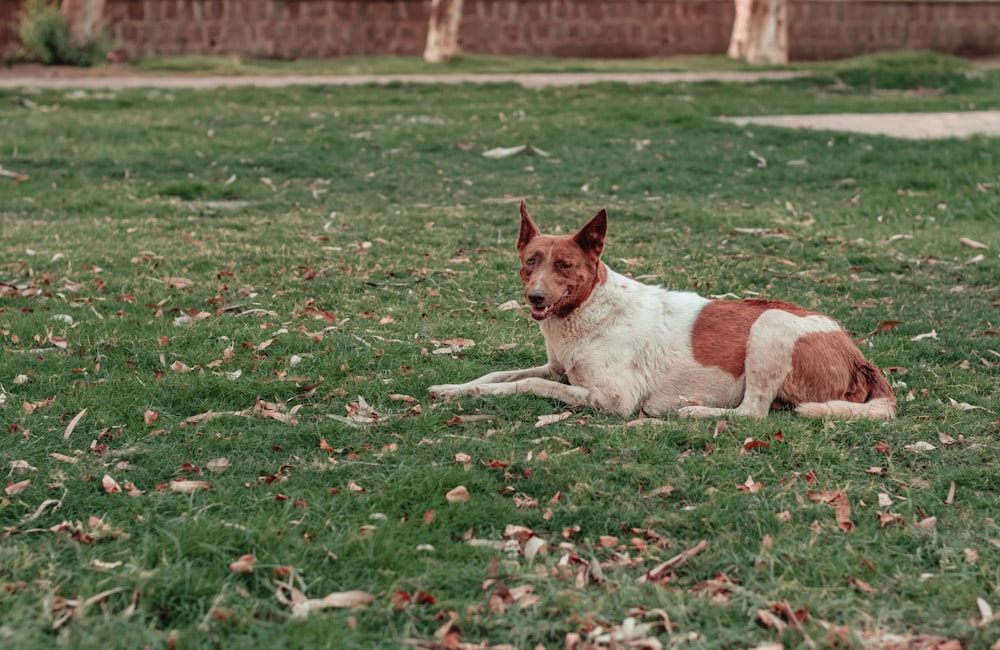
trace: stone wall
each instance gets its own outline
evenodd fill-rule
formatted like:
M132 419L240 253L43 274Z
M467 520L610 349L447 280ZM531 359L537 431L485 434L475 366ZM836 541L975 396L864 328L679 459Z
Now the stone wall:
M140 58L155 55L209 54L281 59L381 55L419 55L423 51L430 0L106 0L106 24L128 58ZM466 0L461 33L462 50L473 53L536 56L631 57L725 53L733 18L733 0ZM1000 55L1000 0L789 0L789 46L792 60L832 59L883 50L928 49L968 56ZM16 22L20 0L0 0L0 51L11 52L16 45Z

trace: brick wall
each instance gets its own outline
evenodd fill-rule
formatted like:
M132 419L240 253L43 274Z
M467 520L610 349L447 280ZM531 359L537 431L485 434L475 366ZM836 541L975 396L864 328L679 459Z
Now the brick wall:
M128 57L139 58L153 55L216 54L266 58L307 58L376 55L420 55L424 47L429 0L106 0L106 23ZM465 0L461 37L463 50L474 53L547 56L633 57L725 53L733 18L732 0ZM1000 55L1000 0L789 0L789 46L792 60L828 59L891 49L929 49L961 55ZM16 46L16 18L21 0L0 0L0 51L9 52Z

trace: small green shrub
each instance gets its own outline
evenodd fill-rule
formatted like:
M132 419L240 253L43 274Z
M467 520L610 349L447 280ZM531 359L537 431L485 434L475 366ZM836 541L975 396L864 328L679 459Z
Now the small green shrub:
M88 67L104 62L113 46L107 34L99 33L83 44L75 44L71 42L70 30L60 11L58 3L50 0L25 0L22 8L18 34L30 56L47 65L71 65Z

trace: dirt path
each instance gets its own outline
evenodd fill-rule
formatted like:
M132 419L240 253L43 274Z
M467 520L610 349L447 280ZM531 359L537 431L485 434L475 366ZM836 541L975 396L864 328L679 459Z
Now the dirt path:
M806 72L788 71L736 72L659 72L603 73L452 74L432 75L419 74L405 75L329 75L213 76L184 75L178 76L138 75L119 68L100 68L94 71L77 70L70 68L45 68L37 66L20 66L0 71L0 88L25 87L67 89L98 89L107 90L131 88L194 89L241 86L280 87L299 85L357 85L401 83L435 83L440 84L483 83L516 83L528 88L580 85L602 82L641 83L675 83L704 81L743 82L748 83L763 80L780 80L808 76Z
M625 73L568 73L401 75L290 75L256 76L140 75L126 67L110 66L95 69L61 68L21 65L10 68L0 68L0 88L27 88L109 90L144 88L173 89L209 89L223 87L250 86L272 88L300 85L355 85L405 83L459 84L464 83L516 83L528 88L581 85L603 82L617 82L629 84L654 83L683 83L710 81L750 83L763 80L780 80L808 76L808 72L786 71L739 72L647 72ZM970 111L949 113L918 113L791 115L725 118L738 125L758 124L790 128L847 131L913 139L967 137L978 134L1000 138L1000 111Z

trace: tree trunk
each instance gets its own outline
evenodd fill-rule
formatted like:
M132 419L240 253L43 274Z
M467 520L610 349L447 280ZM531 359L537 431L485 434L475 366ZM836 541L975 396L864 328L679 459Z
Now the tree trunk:
M735 17L728 52L729 57L735 59L743 59L750 63L759 64L784 64L788 62L787 7L787 0L735 0Z
M426 47L424 53L424 60L433 63L445 62L450 60L459 50L458 40L459 29L462 16L463 0L431 0L430 14Z
M98 33L101 28L104 14L105 0L62 0L61 9L63 17L70 29L71 43L76 46L81 46L87 43Z

